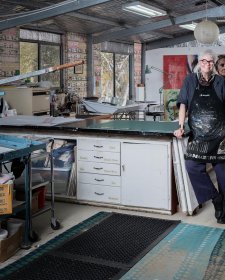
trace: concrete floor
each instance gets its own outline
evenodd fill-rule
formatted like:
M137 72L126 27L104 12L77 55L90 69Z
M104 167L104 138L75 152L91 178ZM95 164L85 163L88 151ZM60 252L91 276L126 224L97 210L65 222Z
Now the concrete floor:
M99 212L100 211L112 211L122 213L126 213L134 215L138 215L157 218L166 219L181 220L182 222L199 225L203 225L212 227L225 228L225 225L218 224L214 216L214 211L212 203L209 201L202 208L198 210L196 215L192 216L188 216L180 211L172 215L167 215L136 211L122 210L116 208L112 208L86 205L82 205L73 203L57 202L55 204L55 215L62 227L58 230L52 230L50 225L51 221L50 216L50 211L43 214L33 219L33 228L40 238L38 242L33 243L31 248L28 250L20 249L15 255L5 262L0 264L0 268L2 268L9 264L10 264L48 241L64 231L86 219Z

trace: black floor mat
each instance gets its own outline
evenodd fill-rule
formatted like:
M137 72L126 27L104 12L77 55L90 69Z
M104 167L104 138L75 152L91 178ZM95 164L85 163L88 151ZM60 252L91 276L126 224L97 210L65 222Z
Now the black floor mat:
M149 218L138 216L119 214L115 213L111 216L81 235L68 241L59 248L60 251L72 254L96 258L120 263L129 264L135 259L150 245L151 246L158 238L162 233L166 233L167 229L174 225L174 221Z
M27 265L12 275L6 278L12 280L48 280L52 279L57 280L89 280L87 279L96 280L100 280L113 279L113 276L120 272L120 268L110 267L98 264L88 263L76 260L65 259L65 258L48 255L46 255L41 258L39 258L34 261L29 265Z
M111 215L81 234L71 237L70 239L44 254L37 259L21 268L14 273L7 275L7 280L31 280L35 279L52 280L64 279L83 280L120 279L126 272L152 248L161 240L177 225L179 221L164 220L132 215L113 213Z

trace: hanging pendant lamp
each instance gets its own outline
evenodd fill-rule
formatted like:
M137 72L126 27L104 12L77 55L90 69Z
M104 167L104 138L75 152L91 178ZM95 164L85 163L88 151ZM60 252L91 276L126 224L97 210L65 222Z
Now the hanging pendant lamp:
M194 30L194 36L199 43L206 44L211 44L217 41L219 36L219 29L217 25L212 21L206 19L197 24L197 25Z
M207 19L207 14L208 0L205 0L205 12L206 16L205 20L204 20L197 24L197 25L194 30L194 36L199 43L206 44L211 44L217 41L219 36L219 29L217 25L212 21Z

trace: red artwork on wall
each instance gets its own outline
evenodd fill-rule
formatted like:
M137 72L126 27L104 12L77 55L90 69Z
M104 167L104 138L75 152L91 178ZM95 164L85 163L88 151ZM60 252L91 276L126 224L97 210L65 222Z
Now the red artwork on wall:
M163 57L163 68L164 72L163 77L164 84L163 88L166 89L180 89L182 85L184 79L188 73L187 64L187 55L168 55Z
M193 72L194 68L198 62L197 55L165 55L163 58L163 80L164 84L163 85L163 89L180 89L187 74Z

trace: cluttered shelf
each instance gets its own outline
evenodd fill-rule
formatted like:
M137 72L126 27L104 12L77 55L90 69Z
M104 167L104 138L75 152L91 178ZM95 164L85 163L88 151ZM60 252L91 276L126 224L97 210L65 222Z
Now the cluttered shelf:
M0 251L0 262L4 261L8 258L12 256L19 246L26 249L30 248L30 243L29 236L31 227L30 218L30 198L29 194L30 186L29 182L30 178L29 169L29 161L31 153L37 149L41 149L45 147L45 144L39 141L35 141L6 135L0 135L0 144L1 150L0 157L0 162L3 167L5 163L11 162L16 159L23 165L25 177L25 182L23 187L25 195L23 200L19 202L13 200L14 196L13 186L15 173L2 174L1 178L0 191L2 202L0 206L1 229L1 249L3 246L6 250ZM18 222L11 221L10 217L12 217L19 212L24 211L25 218L24 223ZM22 237L22 225L24 224L24 232Z

